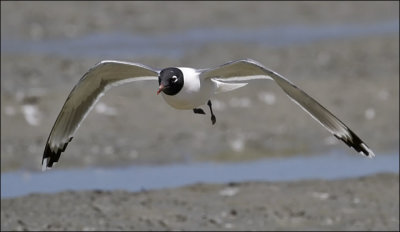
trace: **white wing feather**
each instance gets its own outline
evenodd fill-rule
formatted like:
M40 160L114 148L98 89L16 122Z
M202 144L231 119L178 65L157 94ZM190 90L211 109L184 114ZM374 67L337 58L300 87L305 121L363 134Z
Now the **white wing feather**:
M106 60L97 64L86 73L74 87L70 93L59 114L48 138L44 152L42 162L42 170L52 166L58 160L62 151L63 152L82 122L98 100L103 96L106 91L112 87L135 81L148 80L157 80L159 71L140 64L118 61Z
M271 79L275 81L291 99L309 114L336 137L344 142L349 146L354 148L358 152L369 157L374 157L374 154L370 148L351 130L341 121L318 102L281 75L265 67L256 61L247 59L230 62L215 68L201 70L201 78L207 78L216 79L220 81L247 81L257 79Z

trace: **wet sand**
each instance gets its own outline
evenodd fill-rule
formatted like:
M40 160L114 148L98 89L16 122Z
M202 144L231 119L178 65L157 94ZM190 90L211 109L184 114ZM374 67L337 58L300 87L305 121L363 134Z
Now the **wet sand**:
M254 182L218 184L197 184L179 188L156 191L143 191L136 193L121 191L91 191L77 192L69 191L56 194L35 194L15 199L3 199L1 216L2 230L192 230L378 230L393 231L399 229L399 206L394 202L399 202L399 176L392 174L382 174L353 179L330 181L315 180L277 183L271 182Z
M46 195L37 194L13 199L2 199L1 210L2 230L114 229L173 230L210 229L289 230L293 229L354 230L399 230L398 174L383 174L354 179L331 181L313 180L301 182L265 183L240 183L220 185L201 184L178 188L136 193L113 191L66 192ZM180 162L213 161L223 162L302 154L314 154L328 150L343 149L351 155L359 155L340 142L336 142L322 127L288 99L275 83L254 82L236 92L219 95L214 101L217 124L211 127L209 115L201 116L188 111L175 111L154 94L157 86L147 83L117 87L101 99L102 107L96 109L88 116L64 154L56 168L106 167L135 164L164 164ZM180 57L148 56L125 60L161 67L178 65L202 68L245 57L255 59L288 78L324 105L353 129L378 154L395 150L398 155L399 139L399 36L393 34L346 39L334 39L277 48L248 43L209 43L198 49L189 50ZM122 31L136 35L145 34L154 36L197 28L260 28L295 24L320 25L373 22L398 19L398 2L329 2L245 3L237 2L226 4L207 2L164 4L159 2L77 3L1 2L2 38L16 38L37 41L49 39L72 38L99 33ZM49 132L70 90L87 70L102 59L118 59L118 57L66 57L55 54L1 53L1 173L16 170L39 171L42 153ZM221 196L220 191L227 188L231 190L240 189L234 196ZM274 95L274 104L269 100Z

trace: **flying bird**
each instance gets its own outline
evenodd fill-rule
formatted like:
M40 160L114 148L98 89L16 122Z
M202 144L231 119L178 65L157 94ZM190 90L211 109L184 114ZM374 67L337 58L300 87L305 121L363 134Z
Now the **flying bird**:
M373 151L351 130L335 116L315 100L284 77L256 61L249 59L243 59L229 62L213 68L197 69L186 67L170 67L159 70L137 63L109 60L101 61L83 75L79 82L75 85L66 100L52 128L46 144L42 160L42 170L53 167L53 163L58 162L61 154L65 149L82 122L99 99L111 87L137 81L158 81L157 95L161 95L168 104L174 108L184 110L192 110L197 114L206 114L200 106L207 104L210 110L212 125L217 121L212 109L211 98L218 93L230 91L243 87L251 80L262 79L274 80L290 98L337 138L363 155L369 157L374 157Z

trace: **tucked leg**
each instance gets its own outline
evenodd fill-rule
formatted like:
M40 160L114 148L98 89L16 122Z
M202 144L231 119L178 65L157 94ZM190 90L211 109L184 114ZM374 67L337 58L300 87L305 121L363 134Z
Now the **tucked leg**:
M209 100L207 104L209 106L211 114L211 117L212 125L214 125L216 121L216 118L213 112L212 108L212 104L210 100Z
M203 109L199 108L194 108L193 111L195 114L206 114Z

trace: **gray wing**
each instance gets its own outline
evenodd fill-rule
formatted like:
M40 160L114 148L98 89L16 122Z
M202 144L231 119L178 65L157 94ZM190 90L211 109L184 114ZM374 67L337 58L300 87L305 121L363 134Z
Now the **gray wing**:
M233 61L215 68L202 70L201 75L200 73L201 78L210 78L225 81L246 81L256 79L273 79L293 101L297 104L337 138L345 142L348 146L352 147L358 152L368 157L374 157L373 151L351 130L342 122L314 99L307 94L278 73L268 69L256 61L248 59L243 60Z
M52 167L53 163L58 161L61 154L65 149L77 129L98 100L107 90L113 86L117 86L126 83L142 80L158 80L158 71L144 65L119 61L102 61L89 70L74 87L70 93L59 114L51 131L46 144L42 160L42 170L48 167Z

